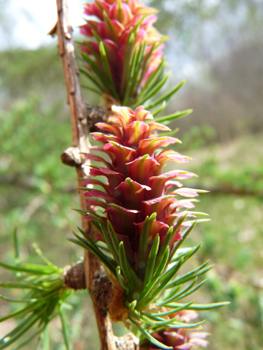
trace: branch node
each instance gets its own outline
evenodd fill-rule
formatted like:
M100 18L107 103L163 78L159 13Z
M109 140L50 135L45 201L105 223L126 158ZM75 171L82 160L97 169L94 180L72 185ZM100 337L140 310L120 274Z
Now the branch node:
M91 132L96 130L95 124L99 122L107 122L109 115L109 111L105 108L100 106L96 106L86 105L85 108L85 117L87 121L87 124L90 129Z
M90 291L93 295L97 306L106 313L108 312L109 308L109 304L111 300L112 296L112 284L109 279L105 276L99 276L99 278L94 280L93 281L92 285L90 287Z
M85 169L80 165L85 164L85 158L82 153L88 153L90 148L88 135L89 131L89 125L94 128L94 124L99 121L107 121L110 111L101 107L93 107L89 106L85 108L80 84L73 39L72 34L72 28L68 21L68 11L67 0L57 0L58 22L56 28L58 39L58 49L61 57L67 89L67 100L70 106L73 147L70 147L64 151L61 157L63 163L72 166L76 167L79 187L81 187L81 179L86 176ZM65 285L72 289L89 288L97 321L101 345L101 349L106 350L116 350L116 344L111 325L111 321L107 312L111 301L112 287L109 281L100 273L100 263L96 257L85 250L84 270L81 264L74 265L64 272L63 277ZM132 345L132 339L129 347L124 336L125 340L121 341L124 347L118 346L118 350L138 350L138 346ZM82 191L80 196L81 204L81 208L87 210L87 202ZM82 224L83 230L88 232L91 224L83 218ZM111 99L109 96L107 105L111 105ZM83 273L86 275L84 280Z
M139 350L139 340L133 333L129 333L121 337L116 337L115 335L115 339L116 349L119 350Z
M65 38L67 39L71 39L72 37L71 33L72 29L72 28L69 29L71 30L65 33Z
M67 165L72 167L76 167L82 164L82 157L80 151L81 150L77 147L68 147L61 155L61 159L63 163Z
M80 261L76 263L71 265L64 268L63 276L63 280L65 287L76 290L85 289L86 289L86 285L85 274L84 265L83 261Z

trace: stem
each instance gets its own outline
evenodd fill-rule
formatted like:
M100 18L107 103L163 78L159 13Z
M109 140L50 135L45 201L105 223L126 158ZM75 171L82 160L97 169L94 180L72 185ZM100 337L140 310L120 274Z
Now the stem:
M72 147L68 148L62 155L62 161L67 164L76 167L78 183L78 187L82 187L82 179L86 177L84 170L83 165L88 165L88 161L83 155L83 153L89 153L90 147L88 136L89 131L86 112L80 85L79 76L72 34L72 28L68 21L68 11L67 0L57 0L57 5L58 19L56 27L56 31L58 38L58 51L62 62L66 84L67 96L67 103L69 104L72 130ZM99 261L94 255L85 250L84 255L84 263L86 286L89 291L92 300L97 322L99 333L101 346L101 350L138 350L138 340L131 332L120 338L115 337L112 330L111 322L107 313L103 307L98 302L98 295L100 295L100 289L104 287L95 282L102 279L103 270ZM94 228L90 226L89 221L82 217L82 229L93 239L95 235ZM84 195L84 191L79 191L81 209L86 211L88 209ZM90 109L89 114L92 120L93 109ZM94 112L99 108L95 105Z
M58 51L62 62L66 84L67 94L67 101L70 108L70 112L72 132L72 147L78 151L78 157L75 162L78 180L78 187L82 186L81 182L85 175L83 170L83 166L87 161L85 157L79 155L83 152L88 154L90 146L88 139L89 130L85 122L85 108L79 80L79 72L77 66L74 46L74 42L72 36L72 28L68 22L68 8L66 0L57 0L58 21L56 28L58 39ZM102 350L114 350L116 349L114 336L112 332L111 323L106 313L101 310L94 300L93 285L93 281L99 277L101 268L99 262L95 256L85 251L84 261L87 288L90 293L94 308L98 326ZM93 236L88 220L82 218L82 229ZM82 210L87 210L86 201L84 197L84 192L80 190L80 202Z

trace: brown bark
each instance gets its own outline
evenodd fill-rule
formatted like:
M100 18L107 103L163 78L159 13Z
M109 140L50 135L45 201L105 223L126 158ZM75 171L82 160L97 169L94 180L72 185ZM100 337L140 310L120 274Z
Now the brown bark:
M97 115L100 110L98 107L91 108L85 106L81 90L79 79L79 73L76 60L73 37L72 36L72 28L68 21L68 11L67 0L57 0L58 21L56 27L53 28L52 35L56 29L58 40L58 51L62 62L66 84L67 96L67 101L70 108L70 112L72 131L72 146L62 153L62 158L63 163L76 167L78 182L78 187L82 187L81 181L86 175L83 167L89 164L82 153L88 153L90 148L88 137L89 131L88 125L89 115L92 120L93 115ZM129 334L121 338L116 338L113 333L110 319L101 302L98 302L98 297L105 286L105 277L102 272L103 270L100 263L96 257L87 251L85 251L84 256L85 281L86 287L90 293L97 321L101 345L101 350L116 350L125 349L134 350L138 349L138 341L136 337L131 334ZM94 236L94 232L86 218L82 218L82 229L92 237ZM83 191L79 191L80 199L81 209L88 210ZM73 278L75 281L76 277L74 274Z
M68 9L66 0L57 0L58 20L57 25L58 45L58 49L62 62L65 77L67 93L67 101L70 108L70 112L72 132L72 147L65 152L71 155L71 164L76 166L78 181L78 186L82 187L81 180L85 175L83 165L85 165L85 158L80 154L89 152L88 129L85 116L85 106L83 100L79 79L79 72L77 67L74 46L74 42L72 36L72 29L67 19ZM100 263L94 255L85 251L84 259L85 269L86 285L89 290L93 304L98 326L102 350L115 350L116 348L110 321L107 315L99 308L94 299L93 281L99 277L100 273ZM82 221L82 227L85 232L91 233L89 222L83 218ZM81 190L80 195L81 209L87 210L86 201Z

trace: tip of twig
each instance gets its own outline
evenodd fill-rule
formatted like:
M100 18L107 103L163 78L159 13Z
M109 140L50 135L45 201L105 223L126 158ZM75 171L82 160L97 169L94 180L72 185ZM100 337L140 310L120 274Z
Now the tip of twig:
M57 34L57 21L54 26L52 28L47 34L53 36L51 37L55 37Z

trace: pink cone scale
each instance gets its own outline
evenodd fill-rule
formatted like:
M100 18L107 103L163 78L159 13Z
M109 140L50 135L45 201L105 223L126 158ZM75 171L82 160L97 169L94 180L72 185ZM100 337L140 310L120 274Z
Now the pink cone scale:
M90 71L96 74L98 71L102 73L102 77L106 75L111 80L110 85L101 81L101 77L99 72L99 86L104 85L102 90L115 98L119 102L123 102L126 93L131 94L134 99L144 87L151 76L157 69L160 65L163 55L162 51L163 41L167 39L157 31L153 25L157 19L155 15L158 11L153 8L145 6L138 0L122 0L114 1L106 0L102 1L96 0L93 4L85 4L84 11L87 16L86 24L81 27L81 33L90 39L83 42L81 48L82 53L86 53L88 57L93 57L92 62L87 60L86 65ZM132 77L132 86L129 87L129 91L126 89Z
M193 207L192 199L182 199L182 197L194 197L198 195L196 190L184 188L178 180L184 180L196 175L187 171L177 170L163 172L164 165L168 162L180 163L186 162L190 159L172 150L165 150L166 147L181 142L177 139L169 136L157 136L156 131L166 132L170 130L168 127L154 122L151 114L142 107L138 107L135 111L127 107L119 107L113 106L114 115L109 118L108 123L97 123L96 125L101 131L92 134L94 140L102 142L103 147L94 147L92 150L108 156L109 160L97 155L85 155L88 159L95 161L96 165L92 165L89 178L83 182L89 187L96 185L98 189L90 188L85 193L87 203L91 208L92 213L105 223L109 222L115 233L119 242L123 242L125 252L128 262L143 284L148 256L157 234L160 240L159 252L169 232L169 240L168 245L170 252L175 242L182 240L181 230L190 225L181 218L195 216L187 210ZM106 178L106 182L94 178ZM95 220L89 214L86 219ZM144 235L145 245L141 242ZM103 163L103 166L97 165L97 162ZM99 239L104 240L102 234ZM178 227L179 220L182 221Z
M160 331L152 334L152 336L162 343L168 346L171 346L173 350L193 350L203 348L207 346L208 342L205 338L210 334L200 331L200 327L192 328L194 329L189 330L185 328L177 328L168 326ZM195 311L191 310L183 310L174 314L170 315L171 318L177 317L177 320L186 324L197 317L198 315ZM151 350L157 349L157 347L153 347L150 343L140 348L144 349Z

